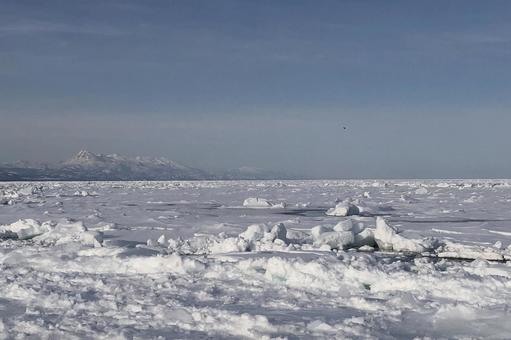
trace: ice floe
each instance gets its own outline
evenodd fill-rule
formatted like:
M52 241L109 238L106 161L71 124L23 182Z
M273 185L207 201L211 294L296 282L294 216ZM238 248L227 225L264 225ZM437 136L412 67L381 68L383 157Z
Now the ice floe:
M262 198L255 198L251 197L253 198L248 198L244 200L243 205L244 207L251 208L285 208L286 204L283 202L272 202L266 199Z
M326 214L330 216L339 216L341 217L346 216L357 215L361 212L358 206L354 204L349 200L345 200L336 204L336 206L327 210Z

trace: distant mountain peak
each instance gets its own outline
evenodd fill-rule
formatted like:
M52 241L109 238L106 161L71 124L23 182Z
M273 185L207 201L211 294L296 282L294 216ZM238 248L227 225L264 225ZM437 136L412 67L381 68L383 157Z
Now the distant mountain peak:
M85 150L81 150L70 159L65 162L65 164L86 164L101 161L101 155L92 153L92 152Z
M72 158L79 159L90 159L95 157L96 155L93 153L87 150L81 150Z

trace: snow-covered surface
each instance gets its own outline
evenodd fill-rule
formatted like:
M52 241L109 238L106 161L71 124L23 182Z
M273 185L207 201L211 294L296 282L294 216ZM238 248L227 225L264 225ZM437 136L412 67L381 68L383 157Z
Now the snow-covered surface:
M21 183L0 183L0 338L158 338L379 338L511 338L510 312L511 294L511 217L511 180L424 181L368 181L115 182Z

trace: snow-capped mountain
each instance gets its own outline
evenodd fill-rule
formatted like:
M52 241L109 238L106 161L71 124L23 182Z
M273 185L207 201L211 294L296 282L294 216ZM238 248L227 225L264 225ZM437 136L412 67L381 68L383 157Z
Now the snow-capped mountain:
M79 173L81 178L115 180L196 180L209 178L211 176L204 171L182 165L173 161L163 158L159 158L139 157L131 158L114 154L96 154L83 149L70 159L62 163L60 168L75 173Z
M150 167L157 166L163 166L175 169L186 170L192 169L188 167L162 157L158 158L142 157L139 156L134 158L127 157L116 154L96 154L85 150L81 150L77 154L67 161L63 162L63 165L67 166L100 167L125 164Z
M55 164L37 165L15 163L6 165L0 169L0 180L198 180L211 178L211 175L202 170L185 166L173 161L163 158L137 157L133 158L122 156L115 154L96 154L83 149L71 158L63 162Z
M291 179L295 177L282 173L270 171L258 168L244 167L215 174L202 170L186 166L165 158L137 157L128 157L116 154L97 154L86 150L82 150L68 160L54 164L38 164L18 161L13 163L0 165L0 181L47 180L69 180L78 181L119 180L212 180L221 179L232 180L245 179L252 180L275 179Z

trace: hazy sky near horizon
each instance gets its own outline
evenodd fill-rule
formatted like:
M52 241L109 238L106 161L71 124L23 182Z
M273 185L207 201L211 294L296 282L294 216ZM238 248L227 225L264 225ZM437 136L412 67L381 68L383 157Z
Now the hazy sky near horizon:
M281 0L183 1L0 0L0 162L18 160L55 161L65 159L83 148L98 153L163 156L203 169L232 168L247 165L320 177L355 178L511 177L511 109L511 1L375 1Z

